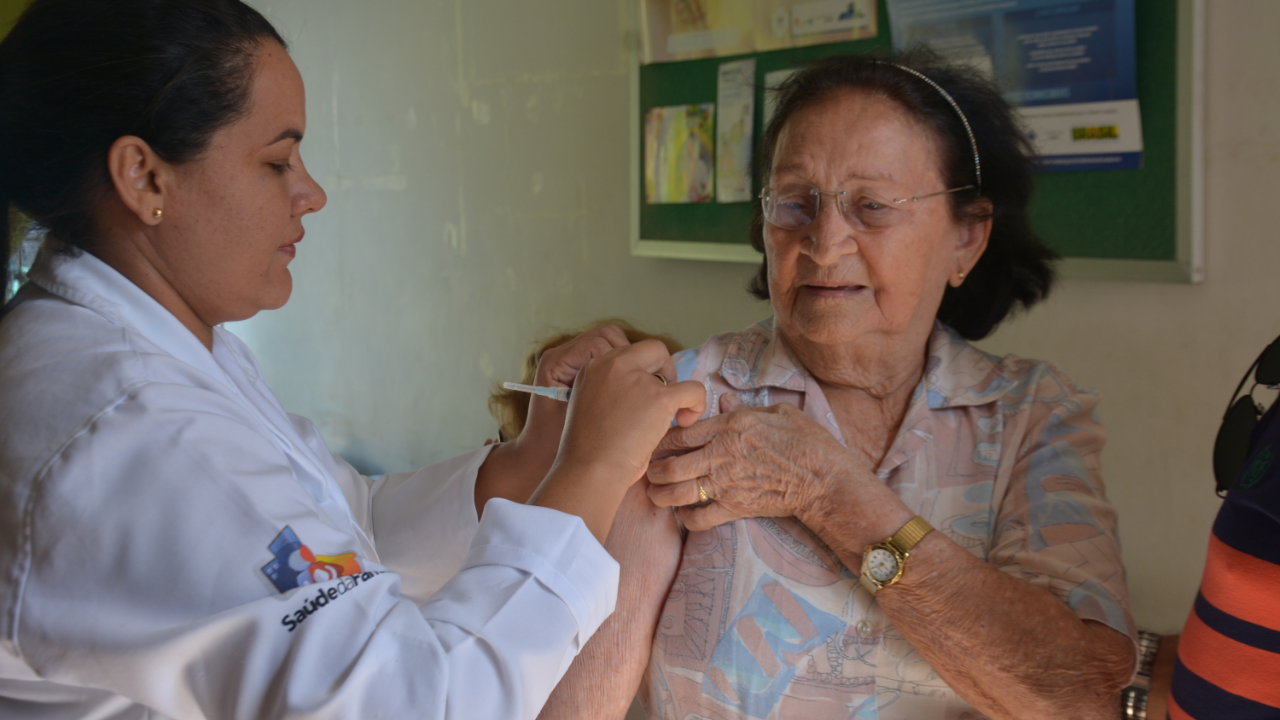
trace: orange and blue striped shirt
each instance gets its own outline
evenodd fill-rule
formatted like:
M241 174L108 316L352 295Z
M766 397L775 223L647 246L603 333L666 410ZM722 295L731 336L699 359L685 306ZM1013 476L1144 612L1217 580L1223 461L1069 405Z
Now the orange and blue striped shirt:
M1255 431L1253 449L1243 471L1231 487L1215 521L1210 539L1207 561L1200 588L1179 643L1169 706L1169 720L1273 720L1280 717L1280 460L1280 402L1276 402Z

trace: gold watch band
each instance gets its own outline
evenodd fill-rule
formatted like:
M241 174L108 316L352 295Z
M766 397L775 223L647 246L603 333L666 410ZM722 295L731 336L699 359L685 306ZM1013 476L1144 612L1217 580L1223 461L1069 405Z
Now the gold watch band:
M887 540L902 552L906 554L930 532L935 529L925 520L919 516L915 516Z
M874 597L879 590L897 583L903 576L912 549L934 528L920 516L915 516L890 537L878 543L868 546L864 552L862 572L860 574L860 582ZM872 577L869 564L872 553L877 550L893 554L896 560L896 571L892 577L882 580Z

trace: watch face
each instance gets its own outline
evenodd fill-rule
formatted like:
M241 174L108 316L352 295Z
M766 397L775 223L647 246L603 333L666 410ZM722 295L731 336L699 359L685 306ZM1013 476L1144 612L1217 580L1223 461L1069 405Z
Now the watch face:
M867 555L864 563L867 572L877 581L883 583L892 580L898 569L897 557L890 551L880 547L875 547Z

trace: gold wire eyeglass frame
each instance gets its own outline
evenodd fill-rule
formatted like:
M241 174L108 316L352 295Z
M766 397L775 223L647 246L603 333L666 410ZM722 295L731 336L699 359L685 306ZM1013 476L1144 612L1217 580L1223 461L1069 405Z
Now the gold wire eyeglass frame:
M848 209L842 198L850 191L838 190L822 190L813 186L807 186L816 199L814 211L815 220L821 209L821 195L834 195L837 199L837 205L843 217L847 217ZM891 200L895 204L900 204L917 201L936 196L958 192L976 188L973 184L906 198L895 198ZM761 201L765 219L776 226L785 228L787 226L780 225L772 219L770 209L770 187L761 188L759 197ZM812 218L809 222L791 229L797 229L812 223Z

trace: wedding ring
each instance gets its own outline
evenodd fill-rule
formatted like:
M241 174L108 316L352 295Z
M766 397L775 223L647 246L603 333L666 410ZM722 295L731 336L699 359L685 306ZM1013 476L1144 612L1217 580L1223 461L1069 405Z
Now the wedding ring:
M700 478L695 480L699 496L699 501L705 503L710 501L711 499L703 486Z
M657 373L653 373L654 376L661 381L664 386L669 386L668 380L667 380L664 375Z

